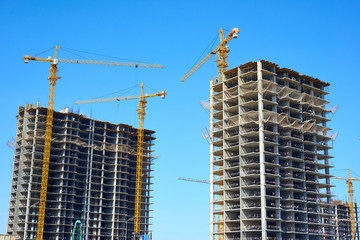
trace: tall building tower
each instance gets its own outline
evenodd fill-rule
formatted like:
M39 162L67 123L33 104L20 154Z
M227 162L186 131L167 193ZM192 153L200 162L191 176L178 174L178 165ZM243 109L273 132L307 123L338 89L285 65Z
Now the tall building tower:
M44 239L70 239L73 226L76 220L81 220L84 239L103 240L132 239L134 213L137 134L137 129L125 124L114 124L91 119L83 115L72 113L66 109L60 112L54 112L52 139L45 218ZM27 104L19 108L14 162L7 231L11 235L15 235L17 240L33 239L36 237L41 180L47 108ZM141 228L141 234L149 234L149 215L151 175L151 149L154 139L154 131L144 130L144 151Z
M332 221L330 182L329 168L333 167L329 164L329 152L328 122L325 97L328 93L327 88L330 84L286 68L281 68L276 64L263 60L256 62L249 62L225 72L221 79L212 80L210 91L210 106L211 150L210 154L211 190L211 240L256 240L281 239L286 240L319 239L334 239L334 232Z
M351 231L350 212L350 208L348 203L347 202L343 203L342 201L333 201L334 221L336 237L336 240L351 240Z

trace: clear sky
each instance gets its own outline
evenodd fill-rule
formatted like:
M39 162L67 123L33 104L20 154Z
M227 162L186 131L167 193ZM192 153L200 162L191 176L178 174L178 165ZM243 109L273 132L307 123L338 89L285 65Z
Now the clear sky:
M57 45L68 48L151 63L162 63L166 69L147 69L59 63L59 79L56 91L55 109L60 110L67 106L100 120L125 123L137 126L136 101L96 104L73 106L74 101L99 97L134 86L142 82L151 88L145 88L148 93L165 90L168 94L165 100L158 98L149 99L145 127L157 131L155 151L161 157L156 161L154 176L153 221L154 240L209 239L209 188L206 184L177 181L178 177L209 179L209 147L201 135L201 129L209 125L207 114L197 101L208 99L209 79L218 73L212 59L184 83L179 81L213 39L221 27L229 30L235 26L241 29L239 37L230 42L229 65L235 67L246 62L264 59L331 83L329 99L333 105L339 104L339 109L329 126L340 133L331 152L335 157L333 175L346 176L344 169L351 168L354 177L360 177L360 158L357 151L360 147L359 112L359 48L360 29L359 1L252 1L248 0L236 1L159 1L82 1L20 1L0 0L0 10L1 54L0 58L2 115L0 119L0 172L2 183L0 187L0 234L6 231L13 151L6 146L6 142L16 135L16 118L18 106L39 101L41 106L47 106L49 64L40 62L23 63L22 56L26 54L33 55ZM82 56L96 60L123 60L77 52L79 56L60 49L58 57L83 59ZM341 200L346 199L346 181L333 181L338 186L334 190ZM354 182L355 194L360 200L360 183ZM139 90L135 89L125 95L137 94ZM45 57L52 55L51 51L38 56Z

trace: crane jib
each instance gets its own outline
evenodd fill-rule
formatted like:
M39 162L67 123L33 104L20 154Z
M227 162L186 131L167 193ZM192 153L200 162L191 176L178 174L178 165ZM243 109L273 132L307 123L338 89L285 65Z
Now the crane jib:
M212 51L202 60L185 75L180 81L183 82L189 77L196 71L206 62L214 55L223 49L228 42L233 38L237 38L238 37L239 29L237 28L233 28L226 39L223 38L223 32L221 28L220 35L220 44ZM222 51L222 55L221 54L220 58L222 58L217 61L222 63L218 63L218 68L219 68L218 72L221 73L225 71L227 66L226 57L222 56L225 55L226 55L228 51L226 52Z
M87 59L89 60L70 59L66 59L58 58L60 59L52 58L38 58L32 57L26 54L23 58L25 63L28 63L29 61L30 60L47 62L51 62L55 64L59 63L67 63L88 64L100 65L119 66L123 66L139 68L139 67L148 68L164 68L164 66L160 64L137 63L124 62L108 61L103 61L93 60Z

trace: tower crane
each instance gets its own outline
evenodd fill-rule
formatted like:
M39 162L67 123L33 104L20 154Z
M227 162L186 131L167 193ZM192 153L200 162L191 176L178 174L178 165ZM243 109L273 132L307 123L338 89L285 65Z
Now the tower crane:
M125 62L103 61L84 60L68 59L61 59L57 58L57 54L60 47L56 45L55 50L54 57L44 58L38 58L27 55L23 57L25 63L29 63L30 60L35 61L50 62L51 66L49 71L50 75L48 79L49 81L49 92L46 125L45 140L43 160L41 185L39 209L38 216L37 235L36 240L42 240L43 238L44 225L45 215L46 201L49 169L50 153L51 145L52 129L54 106L55 92L55 88L57 80L61 78L57 75L58 70L57 63L68 63L89 64L102 65L121 66L136 67L159 68L163 68L163 66L158 64L129 63Z
M218 74L220 75L217 77L221 79L222 74L226 71L228 66L227 62L228 52L230 51L228 47L226 45L231 39L239 37L238 36L239 32L240 32L238 28L233 28L230 32L226 38L224 38L223 28L221 28L219 33L220 37L220 43L216 48L206 55L204 59L202 60L189 71L180 81L183 82L188 78L203 65L214 55L217 53L217 57L218 59L214 62L217 62ZM217 224L219 228L219 239L222 240L224 239L224 223L222 218L220 221L221 223ZM213 187L212 184L211 187Z
M124 97L119 97L99 99L95 99L80 101L75 102L75 104L80 104L93 103L114 101L118 101L135 99L139 99L138 110L137 108L138 116L138 129L137 150L136 173L135 200L134 226L134 233L136 236L140 234L141 202L142 185L143 155L143 150L144 128L145 111L147 100L146 102L146 98L162 96L160 97L163 98L167 95L165 91L160 92L150 95L144 94L143 83L140 84L141 89L141 93L140 95Z
M348 189L349 201L350 214L351 230L351 239L354 240L355 238L356 231L356 227L354 207L354 203L353 194L354 190L353 189L353 185L352 181L360 181L360 179L357 179L351 178L350 171L351 170L347 169L348 173L348 177L347 178L341 177L331 177L335 179L346 180Z
M213 50L202 60L187 73L181 80L181 82L183 82L202 66L204 64L214 55L218 52L217 59L217 64L219 76L221 76L223 72L225 72L228 66L227 61L227 55L230 50L229 49L226 45L231 39L236 38L238 37L238 33L240 32L238 28L233 28L229 34L228 35L226 39L224 39L223 28L221 28L219 33L220 37L220 44Z

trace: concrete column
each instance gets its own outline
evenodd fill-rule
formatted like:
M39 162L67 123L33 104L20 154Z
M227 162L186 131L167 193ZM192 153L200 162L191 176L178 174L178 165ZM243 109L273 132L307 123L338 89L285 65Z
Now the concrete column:
M261 205L261 231L262 239L267 239L267 233L266 228L267 230L266 213L266 196L265 198L266 193L265 182L266 184L265 173L265 155L264 150L265 152L264 135L264 126L263 119L264 121L263 108L264 110L263 101L263 85L261 81L262 77L262 65L261 61L257 61L258 94L258 98L259 130L259 145L260 167L260 183Z
M115 160L114 179L113 200L112 213L113 215L112 220L111 239L112 240L114 240L115 219L116 209L116 203L117 185L117 176L118 170L117 172L118 162L118 150L119 138L119 134L117 131L116 136L115 155ZM120 228L120 226L117 226L117 228ZM119 233L118 234L119 236Z
M238 91L239 97L238 95L239 119L239 125L241 120L240 116L245 113L245 112L244 108L240 105L245 101L241 97L243 93L240 87L240 85L244 83L243 79L241 79L241 75L243 71L239 66L238 71L238 83L239 87L238 88L239 93ZM242 186L242 175L243 177L242 165L244 160L242 157L242 148L244 148L240 145L245 142L241 136L242 127L239 126L238 132L239 136L239 172L240 186ZM243 194L242 193L242 187L240 187L240 194L239 198L240 210L240 225L241 229L240 236L240 240L245 239L246 239L244 229L244 224L243 219L244 213L242 209L244 205L242 198Z
M210 163L210 240L214 240L214 226L213 222L214 212L214 183L213 185L214 179L214 173L213 175L214 169L214 153L213 155L214 148L213 143L214 139L213 135L214 131L214 127L213 126L214 120L213 116L214 112L214 106L213 108L214 102L213 97L214 93L213 86L213 80L211 80L210 83L210 134Z
M240 208L241 210L242 203L241 199L242 195L241 187L242 185L242 181L241 174L242 176L241 165L242 160L241 157L241 148L242 139L240 135L240 125L238 128L238 140L239 144L238 148L239 154L239 164L238 168L239 174L239 187L240 185L239 192L239 200ZM238 126L240 123L240 115L242 114L240 104L241 104L240 89L241 79L240 75L242 74L242 71L240 67L238 67L237 70L237 81L238 87L237 85L238 93L238 115L239 119ZM243 225L241 217L242 213L240 209L240 240L242 239L242 233Z
M92 170L93 154L94 134L94 130L95 122L91 120L90 121L89 126L88 130L89 130L88 151L88 159L87 170L86 197L85 195L86 203L86 210L85 227L83 228L85 232L84 237L85 235L85 239L89 239L89 229L90 209L91 192Z
M103 208L104 190L104 182L105 166L104 168L105 162L105 150L106 134L105 130L103 130L102 149L102 157L101 180L100 194L99 209L98 213L99 215L97 222L98 222L97 227L99 228L98 231L98 240L101 240L101 236L100 238L103 220L102 215L103 217Z
M222 160L223 162L223 170L222 168L223 174L223 192L222 207L223 205L222 212L222 231L223 237L220 236L219 240L225 240L225 218L226 218L225 211L225 195L226 197L225 188L225 183L224 179L225 173L224 164L225 164L224 160L225 152L224 148L225 144L224 135L225 135L224 128L222 129L223 145L222 144L223 148L222 150L223 154ZM224 117L225 101L224 103L225 96L225 92L224 94L225 88L225 75L223 74L221 75L222 93L222 97L223 103L222 101L223 109L223 115Z
M274 147L274 153L279 153L279 147L280 146L276 145ZM278 102L278 96L272 96L272 102ZM274 125L273 130L274 132L278 132L279 127L278 125ZM280 206L281 199L276 199L275 202L276 206ZM276 216L280 218L281 218L281 212L280 210L276 210ZM272 109L276 114L278 111L277 105L274 105ZM280 196L280 188L277 188L275 191L276 195L279 196ZM278 239L282 239L282 233L281 232L276 234ZM273 136L276 143L279 143L278 136L276 135L274 136ZM277 174L280 174L280 168L276 166L275 170ZM274 157L275 163L279 164L279 157L277 156L278 157ZM272 78L272 82L276 83L276 76L273 76ZM280 180L281 179L277 178L277 184L281 185L280 184ZM281 228L281 222L276 224L278 225L277 226ZM273 69L274 73L276 73L276 69L274 66Z
M29 226L28 222L29 222L30 205L30 198L33 184L33 177L34 161L34 157L36 140L38 124L39 118L38 119L39 111L37 107L36 111L35 122L36 123L34 129L33 147L32 152L32 158L30 172L30 176L28 190L28 195L26 207L26 214L24 230L24 234L23 239L26 240L27 238L27 234Z
M339 233L339 228L338 230L339 226L339 220L337 212L338 211L337 207L339 206L335 205L335 214L336 228L336 239L339 240L340 240Z

